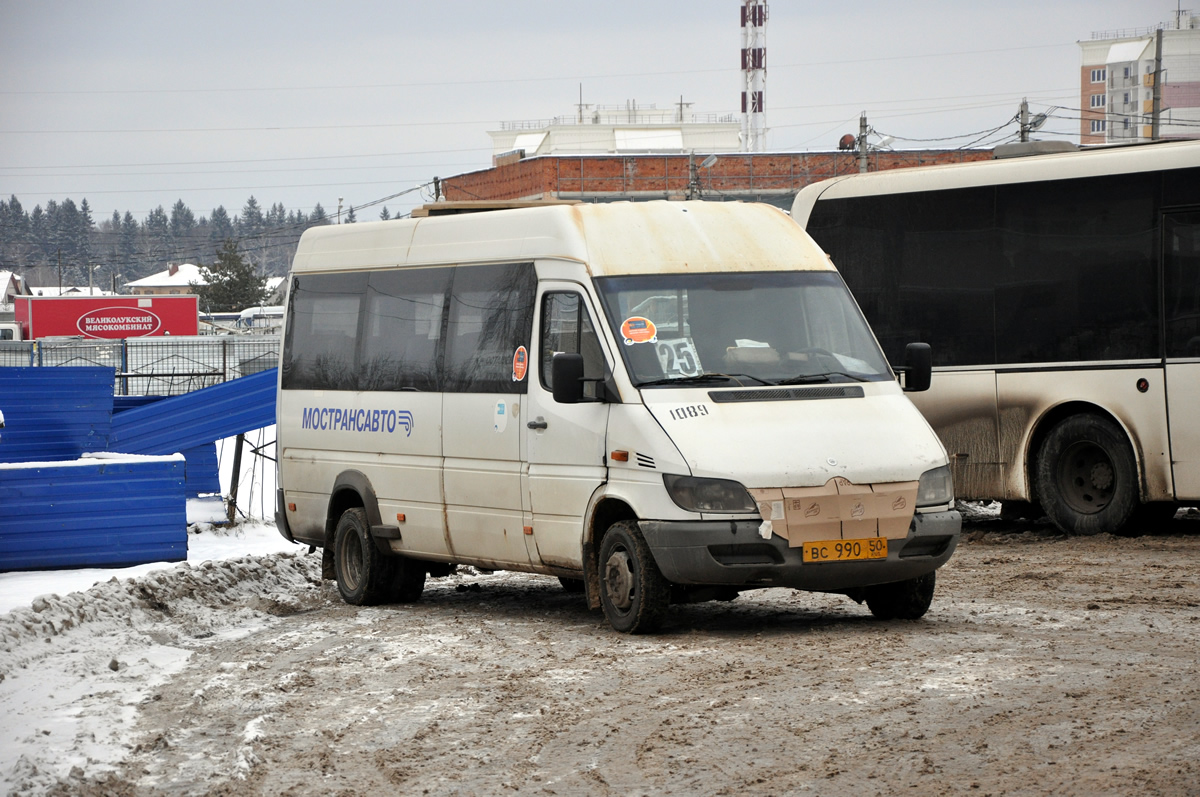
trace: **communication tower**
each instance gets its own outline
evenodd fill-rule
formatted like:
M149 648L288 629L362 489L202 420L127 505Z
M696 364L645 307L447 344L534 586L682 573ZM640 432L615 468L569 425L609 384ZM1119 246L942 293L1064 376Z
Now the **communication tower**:
M743 0L740 11L742 35L741 68L743 79L743 88L741 96L742 122L742 151L757 152L765 151L765 127L766 27L768 8L765 0Z

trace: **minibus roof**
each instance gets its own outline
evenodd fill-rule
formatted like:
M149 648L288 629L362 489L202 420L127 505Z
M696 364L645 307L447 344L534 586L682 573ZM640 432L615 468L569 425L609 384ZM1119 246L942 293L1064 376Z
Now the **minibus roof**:
M758 202L658 201L559 205L311 228L303 234L292 266L295 272L323 271L496 262L526 262L542 259L558 259L584 263L592 276L686 272L806 270L834 270L827 256L783 210Z

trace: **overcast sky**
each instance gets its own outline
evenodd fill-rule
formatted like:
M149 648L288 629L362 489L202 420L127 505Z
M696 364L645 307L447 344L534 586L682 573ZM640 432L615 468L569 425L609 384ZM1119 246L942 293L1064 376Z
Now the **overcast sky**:
M588 104L669 106L683 98L696 113L736 114L740 103L738 0L610 0L588 3L512 0L289 2L0 0L0 198L16 195L27 211L49 200L88 199L96 222L126 209L141 221L151 209L183 200L199 216L222 204L233 216L252 194L262 204L309 212L318 202L332 214L341 195L347 205L361 206L444 177L490 167L492 130L504 122L574 114L580 91ZM1175 3L1165 0L925 0L829 3L776 0L768 5L766 98L768 151L830 150L843 133L855 133L862 110L876 131L897 137L896 148L962 147L1011 119L1026 96L1034 113L1061 105L1041 137L1078 140L1080 42L1096 31L1145 28L1174 17ZM394 216L423 201L419 191L385 202ZM359 212L359 220L378 218L379 205Z

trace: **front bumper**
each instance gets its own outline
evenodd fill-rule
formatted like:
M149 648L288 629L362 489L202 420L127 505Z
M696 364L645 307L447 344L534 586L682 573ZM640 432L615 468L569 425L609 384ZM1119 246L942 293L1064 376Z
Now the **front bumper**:
M692 585L723 585L743 588L784 587L814 591L839 591L915 578L937 569L951 557L958 543L961 530L961 514L955 510L915 515L906 538L888 540L888 559L831 563L803 563L800 547L790 547L787 539L774 535L768 540L759 535L759 520L725 521L640 521L639 526L663 576L673 583Z

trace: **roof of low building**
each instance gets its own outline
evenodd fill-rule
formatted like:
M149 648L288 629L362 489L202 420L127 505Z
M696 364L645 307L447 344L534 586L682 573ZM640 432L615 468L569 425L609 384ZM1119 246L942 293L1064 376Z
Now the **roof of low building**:
M127 283L125 287L187 287L193 283L207 284L200 273L200 267L194 264L185 263L177 265L171 265L167 270Z

